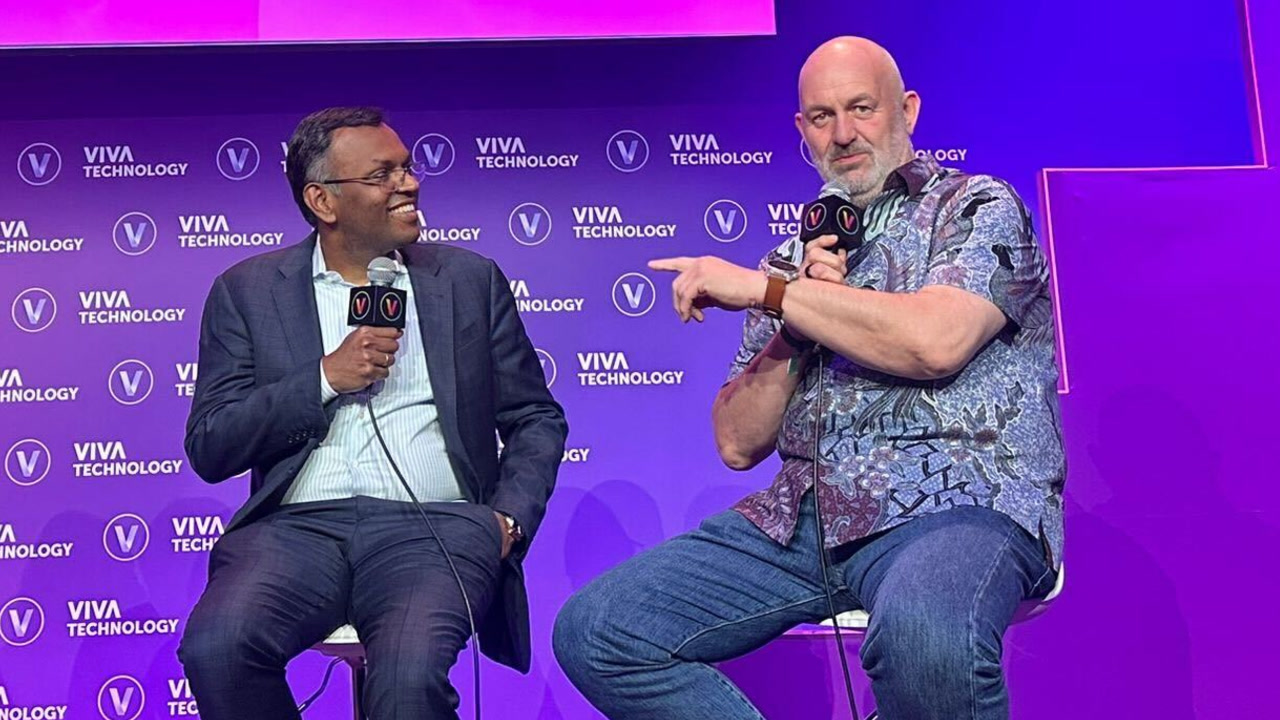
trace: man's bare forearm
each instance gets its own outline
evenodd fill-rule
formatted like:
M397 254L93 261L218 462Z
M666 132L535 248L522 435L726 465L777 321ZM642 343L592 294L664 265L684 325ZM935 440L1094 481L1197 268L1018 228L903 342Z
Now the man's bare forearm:
M736 470L750 469L773 453L784 412L802 376L808 355L800 355L779 336L775 336L751 362L743 373L720 390L713 406L713 422L718 451L725 464Z
M897 376L917 380L930 380L948 376L960 370L984 344L1000 330L1006 320L998 308L982 298L952 287L932 286L913 293L888 293L825 282L802 279L789 285L783 303L783 312L789 327L859 365Z

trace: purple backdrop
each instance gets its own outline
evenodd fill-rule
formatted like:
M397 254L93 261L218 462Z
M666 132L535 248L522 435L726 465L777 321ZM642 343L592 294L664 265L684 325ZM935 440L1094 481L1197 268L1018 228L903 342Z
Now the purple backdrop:
M1177 14L1134 2L1089 0L1060 8L1007 1L980 15L967 8L869 8L856 20L832 21L834 2L779 9L777 38L260 50L0 55L0 214L0 310L0 401L0 447L7 471L0 493L0 711L65 705L67 717L170 718L190 711L174 651L180 624L203 585L205 546L246 493L243 480L206 488L187 469L180 445L201 299L216 272L265 246L185 247L181 235L217 235L293 243L304 232L280 174L281 142L302 113L329 103L375 102L389 107L402 137L428 136L417 151L449 168L425 184L422 205L433 234L497 258L516 283L531 336L556 364L554 392L570 412L572 453L529 563L536 664L529 677L486 666L487 709L514 718L595 717L557 669L549 651L550 622L565 597L600 571L677 532L766 482L773 466L733 475L716 460L706 414L736 344L739 317L716 316L703 327L681 327L668 312L666 280L644 270L644 260L664 253L714 253L751 263L777 240L773 215L813 195L817 184L791 125L795 71L812 45L839 31L867 34L890 47L926 103L917 145L964 169L1009 177L1037 209L1055 255L1070 388L1063 400L1069 459L1067 591L1047 615L1013 629L1006 645L1015 717L1274 717L1280 710L1266 680L1280 625L1261 603L1277 582L1258 562L1280 538L1280 513L1264 499L1272 483L1262 421L1278 393L1264 378L1278 364L1272 278L1262 252L1275 218L1276 178L1265 166L1264 139L1280 137L1280 120L1261 111L1280 86L1276 9L1204 2ZM826 637L792 635L726 667L770 717L840 717L833 651ZM625 362L629 371L668 371L677 384L611 388L583 384L584 365ZM555 157L572 168L483 170L476 155L519 138L526 155ZM670 154L713 137L719 152L759 162L715 166L675 165ZM675 226L674 237L581 238L574 225ZM737 202L748 224L733 243L712 237L724 199ZM181 176L86 178L85 164L158 167ZM300 696L318 685L324 660L308 652L289 671ZM344 718L349 683L340 677L309 717ZM1043 168L1244 166L1219 171L1041 172ZM518 205L539 202L551 235L524 237ZM160 323L88 324L83 314L107 310ZM100 620L142 635L83 637ZM125 463L123 476L85 477L101 463ZM469 707L469 672L454 677Z
M177 5L157 0L115 0L109 4L93 0L74 0L45 4L0 0L0 10L7 20L0 28L0 47L115 45L146 45L194 43L385 41L456 39L495 39L763 34L773 32L772 0L739 0L730 8L711 0L626 0L604 3L581 0L543 0L535 4L514 0L429 0L402 6L392 20L378 6L360 6L338 0L225 0L194 5Z

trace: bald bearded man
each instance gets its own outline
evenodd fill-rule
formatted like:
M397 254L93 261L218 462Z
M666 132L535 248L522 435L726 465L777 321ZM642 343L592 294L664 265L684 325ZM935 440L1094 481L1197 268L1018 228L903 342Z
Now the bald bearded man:
M830 236L809 243L785 242L753 270L713 257L656 259L650 267L676 273L672 297L681 320L702 320L706 310L746 311L743 340L712 410L718 453L731 469L749 470L776 452L783 462L771 485L681 535L618 566L579 591L560 612L554 634L556 657L579 690L608 718L683 719L760 719L760 712L713 664L748 653L799 624L817 622L828 614L827 589L838 612L865 608L871 620L861 654L882 719L1006 718L1009 700L1001 669L1002 636L1021 602L1045 596L1054 584L1063 544L1061 496L1065 472L1057 402L1053 318L1047 267L1025 207L1010 186L997 179L939 167L929 156L916 159L911 139L922 106L918 94L906 91L895 62L884 49L866 39L843 37L818 47L801 69L796 123L825 182L865 210L866 248L849 259ZM826 587L817 549L823 546L831 567ZM814 477L823 512L821 531L814 515Z

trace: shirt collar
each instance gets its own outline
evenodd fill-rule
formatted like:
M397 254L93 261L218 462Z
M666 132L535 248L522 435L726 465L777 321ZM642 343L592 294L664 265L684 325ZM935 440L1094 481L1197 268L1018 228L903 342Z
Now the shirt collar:
M941 168L931 155L926 154L921 157L917 157L893 171L886 179L884 186L885 191L902 188L906 189L909 195L913 196L919 194L930 180L940 172Z
M324 280L346 282L338 272L328 269L321 243L317 237L312 257L312 271L314 280ZM403 256L399 250L394 250L390 258L396 263L396 271L398 276L407 273L407 269L403 261Z

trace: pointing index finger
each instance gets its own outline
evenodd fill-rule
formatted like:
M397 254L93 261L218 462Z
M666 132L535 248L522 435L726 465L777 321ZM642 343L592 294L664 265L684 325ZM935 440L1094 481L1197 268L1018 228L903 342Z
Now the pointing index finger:
M652 260L648 262L648 267L654 270L676 272L683 272L691 266L693 259L686 257L675 257L673 258L663 258Z

